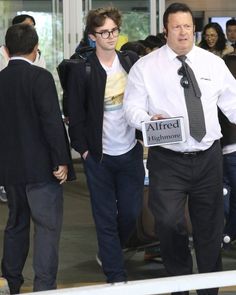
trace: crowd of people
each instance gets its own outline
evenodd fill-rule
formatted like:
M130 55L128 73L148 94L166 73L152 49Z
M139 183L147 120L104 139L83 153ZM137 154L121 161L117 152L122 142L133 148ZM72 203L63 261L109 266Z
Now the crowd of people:
M164 33L149 36L145 39L125 43L118 52L116 48L122 22L121 12L114 7L100 8L89 11L86 20L85 35L73 58L86 49L86 54L76 63L71 63L65 82L66 100L63 105L69 128L69 140L65 131L53 77L45 68L45 62L38 47L38 37L35 27L35 21L29 14L15 17L5 36L5 45L0 48L0 117L4 124L0 124L0 135L4 139L0 147L0 197L8 204L9 216L5 229L3 253L1 267L2 275L8 282L11 294L18 294L24 281L22 273L29 249L30 219L35 225L33 264L35 276L33 290L38 291L55 289L58 264L58 252L63 210L63 182L75 179L70 152L70 146L80 154L86 176L98 241L97 259L101 264L107 283L127 282L128 278L123 252L124 247L135 230L137 219L142 209L144 182L143 145L140 133L143 122L182 117L186 140L182 142L152 146L148 148L147 165L149 173L149 206L155 221L155 227L160 243L160 254L168 276L191 274L193 270L192 256L189 247L189 235L185 212L187 203L192 227L191 232L199 273L222 271L221 248L228 246L236 239L236 173L235 167L236 151L236 62L236 19L231 19L226 24L226 37L219 23L209 23L203 28L201 43L195 44L194 35L195 29L193 13L187 5L182 3L172 3L163 14ZM223 186L224 182L230 194L228 209L224 217ZM198 295L218 295L218 288L197 290ZM188 291L172 293L178 295L189 295Z

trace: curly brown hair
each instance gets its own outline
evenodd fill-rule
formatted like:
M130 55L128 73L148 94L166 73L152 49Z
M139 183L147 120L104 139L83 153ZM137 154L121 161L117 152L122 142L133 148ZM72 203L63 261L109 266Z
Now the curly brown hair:
M117 26L118 27L122 26L121 25L121 15L120 11L116 8L112 7L108 7L106 8L99 8L94 10L90 10L88 13L86 21L86 30L88 34L94 34L94 31L95 33L97 27L103 26L105 22L105 19L108 18L112 19Z

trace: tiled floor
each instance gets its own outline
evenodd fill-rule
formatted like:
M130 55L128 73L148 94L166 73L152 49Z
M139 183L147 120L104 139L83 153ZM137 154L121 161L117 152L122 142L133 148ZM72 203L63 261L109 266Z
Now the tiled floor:
M95 255L97 250L96 236L90 208L89 196L84 175L80 164L75 164L78 177L77 181L65 184L64 207L64 222L60 246L60 265L58 275L58 288L64 288L78 286L85 286L85 285L105 283L105 279L103 274L95 259ZM165 276L165 272L162 264L158 261L148 262L144 262L143 257L144 252L138 252L127 261L127 268L129 276L129 280L135 280L160 277ZM24 271L25 282L21 292L31 292L33 275L32 268L32 256L30 252ZM236 269L236 246L235 249L227 253L223 253L225 270L232 270ZM2 238L8 210L5 204L0 203L0 255L2 252ZM235 279L235 287L231 287L227 289L222 289L220 294L236 294L236 277Z

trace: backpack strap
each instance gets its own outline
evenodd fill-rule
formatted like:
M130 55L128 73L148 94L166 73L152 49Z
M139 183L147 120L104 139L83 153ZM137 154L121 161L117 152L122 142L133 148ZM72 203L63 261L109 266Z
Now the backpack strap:
M79 48L79 49L75 51L71 58L74 59L81 60L85 62L85 68L86 84L88 84L88 80L91 72L91 65L88 60L88 57L94 50L95 49L89 46L87 46L85 47Z
M87 59L85 62L85 68L86 82L87 86L88 84L88 82L91 71L91 65L89 61Z
M127 52L125 51L121 51L122 56L123 56L125 61L128 66L129 69L129 71L132 66L134 64L132 63L130 58Z

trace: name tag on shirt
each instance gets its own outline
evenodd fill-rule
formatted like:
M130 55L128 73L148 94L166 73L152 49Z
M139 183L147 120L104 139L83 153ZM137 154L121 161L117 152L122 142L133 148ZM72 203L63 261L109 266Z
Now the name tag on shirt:
M186 137L185 136L183 117L175 117L171 118L152 121L144 122L142 122L142 129L144 144L144 146L148 147L160 145L165 144L181 143L185 141Z

